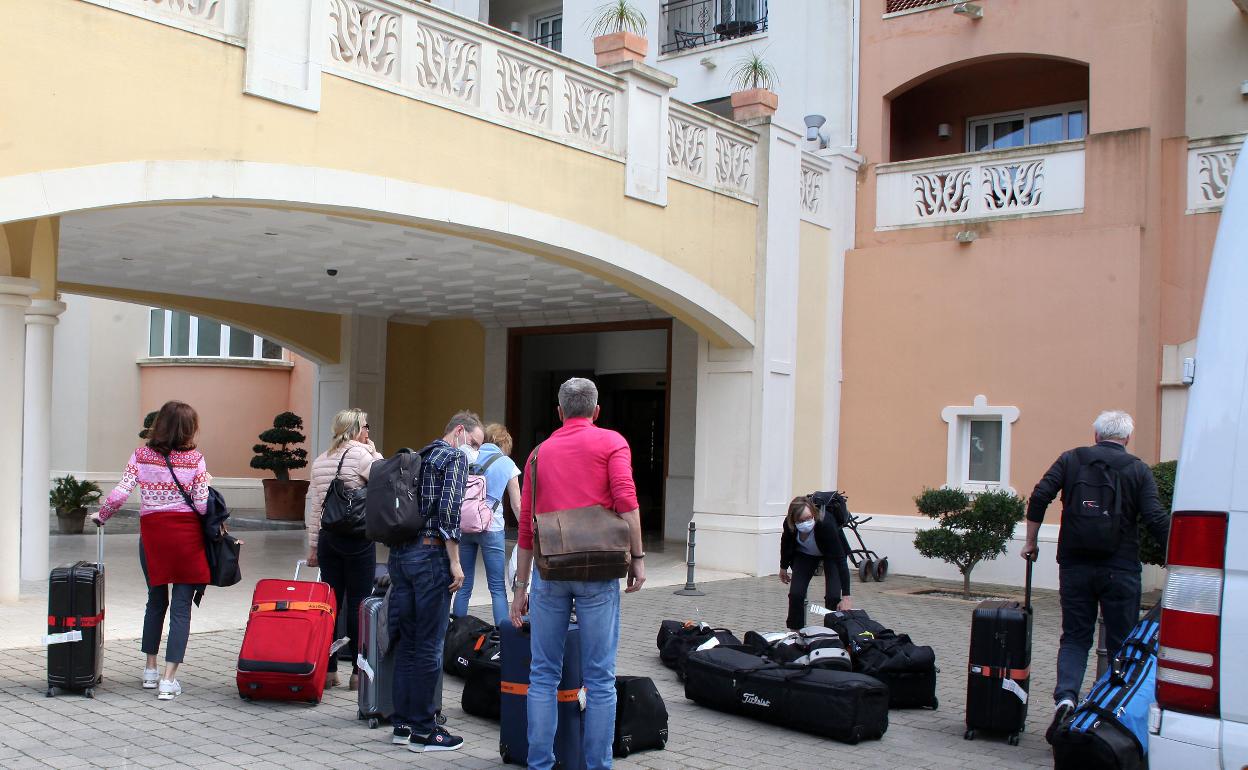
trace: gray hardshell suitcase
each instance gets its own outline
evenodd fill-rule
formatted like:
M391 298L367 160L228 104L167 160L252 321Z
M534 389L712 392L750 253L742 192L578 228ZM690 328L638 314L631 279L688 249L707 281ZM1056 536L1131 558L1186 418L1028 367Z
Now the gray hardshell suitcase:
M388 617L389 576L378 577L371 595L363 600L360 605L358 652L356 663L360 671L357 691L358 719L367 720L370 728L376 728L384 721L388 721L393 712L392 688L395 656L390 648ZM442 675L440 667L435 699L438 724L445 724L445 718L442 714Z

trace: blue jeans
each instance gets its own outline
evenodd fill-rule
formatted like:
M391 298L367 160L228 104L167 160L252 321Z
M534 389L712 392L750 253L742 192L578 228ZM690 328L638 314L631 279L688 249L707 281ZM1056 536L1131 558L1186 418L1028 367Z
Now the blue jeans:
M392 584L388 618L392 635L398 630L393 685L393 725L409 727L414 735L428 735L435 727L435 695L442 663L443 644L449 618L451 576L447 554L443 545L423 545L416 542L391 548L388 565Z
M527 706L529 755L528 768L546 770L554 767L554 740L557 724L557 690L562 674L565 639L571 612L575 609L580 630L582 673L587 696L583 728L583 750L588 770L611 767L616 710L615 665L620 629L620 589L618 580L596 581L542 581L535 568L532 573L529 613L531 628L532 658Z
M1083 564L1062 565L1059 570L1059 595L1062 612L1062 628L1057 661L1057 684L1054 691L1054 702L1069 699L1077 704L1095 632L1098 608L1105 621L1107 651L1110 661L1114 659L1127 635L1138 622L1141 597L1141 579L1139 570L1127 570L1117 567Z
M189 584L174 584L170 586L162 584L158 586L149 586L142 633L141 652L151 655L158 655L166 611L169 615L169 631L166 647L166 663L182 663L189 638L192 601L196 586ZM147 568L144 550L140 539L139 546L140 563L146 582ZM172 591L173 602L170 610L170 587Z
M462 535L459 548L460 561L465 577L462 587L456 594L452 611L455 616L461 617L467 614L474 583L476 559L480 550L486 573L487 583L492 603L493 622L497 625L509 621L509 605L505 585L505 534L502 529L495 532L467 533Z

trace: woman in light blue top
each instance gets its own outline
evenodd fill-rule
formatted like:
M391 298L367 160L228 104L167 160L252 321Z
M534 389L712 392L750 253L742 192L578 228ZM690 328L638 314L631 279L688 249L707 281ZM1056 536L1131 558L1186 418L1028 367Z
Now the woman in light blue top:
M452 611L457 618L467 613L473 587L477 554L479 550L485 567L488 588L491 596L494 624L508 623L509 607L505 584L506 557L505 552L504 515L502 501L504 494L508 495L514 512L520 511L520 470L509 455L513 447L512 437L503 425L495 423L485 427L485 440L475 458L470 457L470 462L485 469L487 502L493 506L494 513L489 531L477 533L465 533L460 537L459 556L464 575L463 585L456 593Z

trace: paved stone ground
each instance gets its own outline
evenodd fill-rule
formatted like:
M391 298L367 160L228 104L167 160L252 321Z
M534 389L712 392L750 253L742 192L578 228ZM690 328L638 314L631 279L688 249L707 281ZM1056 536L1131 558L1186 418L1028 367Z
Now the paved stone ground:
M141 661L134 640L106 644L105 681L93 701L74 694L44 698L45 651L38 648L6 650L7 664L0 673L0 767L160 767L172 765L219 768L455 766L469 768L499 767L496 724L465 715L458 706L459 681L447 679L445 702L451 728L467 738L463 751L422 756L389 745L387 729L370 730L356 718L355 695L344 688L333 689L319 707L241 702L234 688L234 667L242 629L193 635L181 677L185 693L173 703L163 703L137 685ZM885 738L851 746L699 707L686 699L675 674L659 665L654 640L661 619L695 617L738 631L782 627L785 588L774 577L705 583L706 598L674 597L670 588L655 588L625 596L618 672L654 677L670 711L671 738L667 750L642 753L616 763L621 768L874 768L1040 767L1051 764L1042 734L1048 722L1059 614L1055 592L1037 591L1034 642L1033 712L1020 747L1010 747L1000 738L962 740L970 603L914 596L903 592L934 583L893 575L885 584L855 585L855 601L879 620L935 648L941 672L938 682L939 710L893 711ZM1017 589L998 589L1008 596Z

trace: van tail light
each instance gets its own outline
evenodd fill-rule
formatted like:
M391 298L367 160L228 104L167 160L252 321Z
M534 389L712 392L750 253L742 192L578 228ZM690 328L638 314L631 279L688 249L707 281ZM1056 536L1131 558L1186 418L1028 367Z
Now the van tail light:
M1171 524L1167 562L1168 573L1162 601L1159 641L1156 698L1159 706L1164 709L1214 716L1219 714L1219 665L1220 617L1228 514L1204 512L1175 512Z

